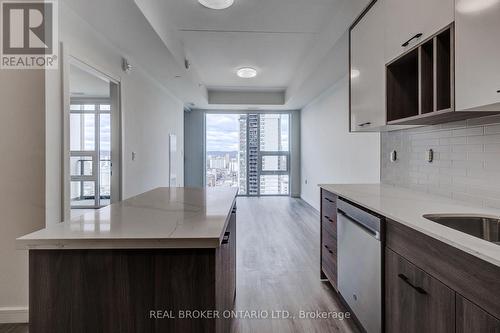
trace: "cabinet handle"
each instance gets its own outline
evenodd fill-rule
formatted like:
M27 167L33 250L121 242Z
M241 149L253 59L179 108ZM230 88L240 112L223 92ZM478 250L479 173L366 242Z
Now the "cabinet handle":
M223 237L222 244L228 244L229 242L230 236L230 232L225 232L224 236Z
M334 201L330 199L325 197L324 199L329 202L332 203L334 203Z
M357 126L362 127L366 126L371 125L371 122L365 122L367 123L362 123Z
M334 223L334 220L333 220L329 217L325 215L324 217L329 221L329 222Z
M333 254L333 251L326 245L323 246L328 250L328 252L331 254Z
M404 43L403 42L402 47L404 47L408 46L410 42L414 39L418 39L418 38L422 37L423 33L417 33L417 34Z
M407 284L417 291L418 293L423 294L427 294L427 292L422 288L414 285L410 282L408 277L403 274L398 274L398 277L402 280Z

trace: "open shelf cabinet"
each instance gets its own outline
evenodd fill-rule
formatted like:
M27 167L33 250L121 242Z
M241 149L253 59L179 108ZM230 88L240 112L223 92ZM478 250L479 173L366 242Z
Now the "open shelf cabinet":
M421 125L441 122L449 116L456 120L456 115L447 114L454 112L454 25L452 24L447 27L390 63L386 65L387 85L387 118L388 124L412 124ZM468 116L464 114L459 116Z

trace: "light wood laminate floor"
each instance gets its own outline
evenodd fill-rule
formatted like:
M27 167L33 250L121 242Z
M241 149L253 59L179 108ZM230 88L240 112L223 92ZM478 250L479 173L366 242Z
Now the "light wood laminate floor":
M334 319L300 319L300 311L320 311L333 312L344 311L332 287L319 279L319 241L320 227L318 213L302 200L285 197L273 197L251 198L238 198L237 240L237 294L235 307L236 313L242 316L253 315L248 311L260 311L261 315L274 313L276 315L282 311L291 317L284 319L238 319L233 322L232 332L271 332L275 333L302 332L312 333L341 332L358 332L351 319L338 320ZM8 325L0 325L0 333L28 333L27 324Z

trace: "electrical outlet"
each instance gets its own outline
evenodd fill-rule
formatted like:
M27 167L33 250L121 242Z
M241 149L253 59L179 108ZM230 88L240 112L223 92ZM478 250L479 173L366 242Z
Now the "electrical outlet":
M427 161L428 163L432 163L434 160L434 153L433 149L429 149L427 152Z
M397 156L397 152L398 151L394 150L390 153L390 161L392 162L396 162L398 157Z
M131 157L133 162L134 161L135 161L137 155L136 152L132 152Z
M308 180L306 178L305 180L305 184L307 185L308 184Z

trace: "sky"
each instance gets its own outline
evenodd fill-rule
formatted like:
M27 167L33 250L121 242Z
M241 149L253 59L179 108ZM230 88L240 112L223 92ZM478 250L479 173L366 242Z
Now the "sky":
M207 114L206 119L206 136L207 151L238 151L239 147L239 115L235 114Z

